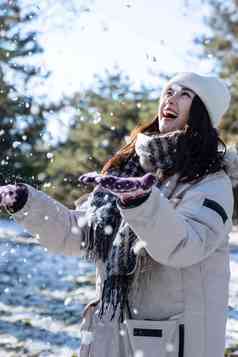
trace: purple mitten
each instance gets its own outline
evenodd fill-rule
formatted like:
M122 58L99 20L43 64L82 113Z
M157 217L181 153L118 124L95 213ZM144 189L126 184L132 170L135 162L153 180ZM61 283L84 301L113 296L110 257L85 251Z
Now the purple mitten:
M96 185L98 184L96 180L103 175L98 174L96 171L93 172L89 172L79 177L79 179L78 179L80 183L87 185Z
M4 208L5 209L11 213L14 213L20 210L25 204L27 200L28 196L28 191L27 186L23 184L18 184L14 185L8 184L10 185L2 186L0 188L0 209Z
M106 176L101 176L97 178L96 177L96 182L102 186L103 187L115 193L128 193L140 191L142 192L150 190L155 183L156 182L156 178L153 174L149 173L147 173L147 174L141 177L119 177L110 175Z
M153 174L149 173L141 177L120 177L109 175L105 176L94 173L95 174L92 173L81 176L79 180L81 183L98 185L104 189L106 189L111 192L115 195L119 197L120 201L123 203L133 200L143 196L147 196L150 191L151 191L152 187L156 182L156 178Z

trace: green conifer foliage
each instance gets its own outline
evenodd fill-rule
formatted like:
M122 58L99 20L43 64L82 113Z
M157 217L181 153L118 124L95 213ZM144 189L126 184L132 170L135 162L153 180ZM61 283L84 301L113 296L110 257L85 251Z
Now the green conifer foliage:
M38 174L45 170L48 163L45 159L45 153L46 149L43 144L43 136L46 126L46 119L44 114L54 107L37 102L35 97L27 95L27 87L31 80L40 74L40 69L30 63L29 58L39 54L43 51L37 43L36 32L27 30L27 26L32 22L36 15L23 10L17 1L2 0L0 3L0 150L1 154L0 161L0 184L22 180L30 182L34 181Z
M148 88L142 88L139 90L134 90L128 78L118 70L113 73L107 72L103 78L95 77L95 82L94 89L89 89L84 94L77 93L71 101L72 106L76 109L77 113L73 124L70 129L68 137L64 144L60 145L54 153L54 161L49 165L48 174L53 185L51 192L56 197L70 206L72 206L74 201L83 193L82 188L78 184L78 178L81 174L92 171L100 171L107 160L112 157L121 146L125 144L128 136L132 129L143 122L152 120L156 114L157 110L158 101L151 99L152 90Z
M238 144L238 54L237 50L238 34L238 0L232 0L226 1L220 0L209 0L208 2L210 6L210 14L204 19L210 32L210 36L198 36L196 41L202 44L204 50L202 54L207 55L215 61L215 67L218 74L227 81L230 86L232 97L231 105L229 112L225 115L220 127L221 131L222 137L227 143L234 143Z

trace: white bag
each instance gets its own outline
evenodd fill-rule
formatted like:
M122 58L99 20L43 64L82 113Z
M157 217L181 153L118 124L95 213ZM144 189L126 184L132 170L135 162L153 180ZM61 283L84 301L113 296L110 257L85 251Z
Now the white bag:
M184 351L184 324L179 324L178 320L155 321L147 320L137 320L127 319L125 322L125 327L127 331L128 335L128 341L130 345L131 353L132 356L155 357L183 357Z

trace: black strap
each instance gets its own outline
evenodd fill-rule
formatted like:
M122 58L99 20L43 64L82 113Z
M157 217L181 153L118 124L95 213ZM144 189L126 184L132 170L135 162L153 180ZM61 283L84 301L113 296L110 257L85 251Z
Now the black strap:
M178 357L183 357L184 355L184 324L180 324L179 327L179 346Z
M223 207L219 204L216 201L212 200L206 198L203 203L203 207L204 206L213 210L217 213L219 214L222 219L224 224L225 224L226 220L227 222L228 217Z
M134 328L133 331L133 336L148 337L157 337L161 338L163 336L163 332L162 329L158 329L138 328Z

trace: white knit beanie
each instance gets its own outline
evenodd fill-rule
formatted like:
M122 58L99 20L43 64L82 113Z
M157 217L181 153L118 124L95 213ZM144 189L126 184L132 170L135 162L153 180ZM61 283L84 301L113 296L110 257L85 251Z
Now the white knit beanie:
M174 84L180 85L188 88L194 91L198 95L205 105L208 112L211 120L214 127L218 127L223 115L224 115L228 108L230 103L230 93L228 88L224 81L218 78L213 76L199 75L195 73L191 72L183 72L178 74L174 77L168 82L162 92L162 94L166 91L168 87Z

